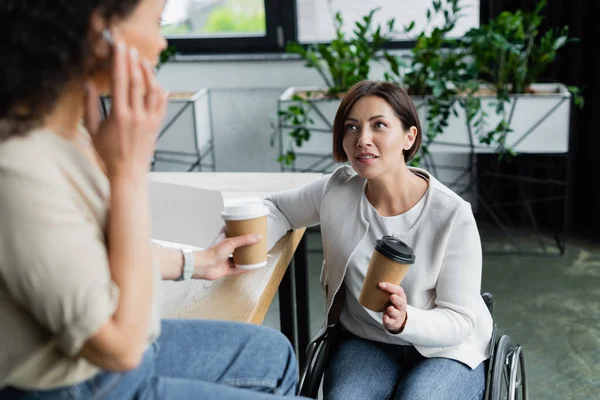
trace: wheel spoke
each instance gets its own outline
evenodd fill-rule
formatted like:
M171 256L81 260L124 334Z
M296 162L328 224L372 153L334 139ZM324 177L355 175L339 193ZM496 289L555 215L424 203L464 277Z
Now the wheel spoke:
M519 369L520 353L521 349L520 346L517 346L512 353L510 359L510 368L509 395L508 400L515 400L515 395L516 397L517 391L515 385L520 367Z

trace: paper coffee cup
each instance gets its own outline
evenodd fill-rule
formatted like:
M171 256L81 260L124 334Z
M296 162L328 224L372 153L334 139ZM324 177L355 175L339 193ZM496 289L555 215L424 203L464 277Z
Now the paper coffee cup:
M234 262L237 267L243 269L253 269L263 267L267 264L267 257L268 253L267 244L267 216L269 212L268 208L260 201L237 201L226 204L225 209L222 213L222 217L225 222L227 237L233 237L248 234L262 234L261 241L253 245L241 247L237 248L234 252L233 257Z
M399 285L412 264L415 262L415 256L412 248L400 240L392 236L387 235L375 242L372 256L359 298L359 303L367 309L377 312L383 312L389 304L389 293L379 288L379 283L386 282Z

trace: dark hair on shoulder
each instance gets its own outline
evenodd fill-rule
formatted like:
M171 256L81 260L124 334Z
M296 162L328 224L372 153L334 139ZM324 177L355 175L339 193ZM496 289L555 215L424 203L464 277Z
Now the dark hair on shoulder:
M91 50L89 44L89 34L91 18L94 11L99 10L107 21L117 18L124 18L134 11L140 0L0 0L0 76L4 79L0 85L0 138L23 134L40 125L45 116L52 111L60 93L68 82L79 77L84 78L88 73Z
M345 162L349 160L343 148L344 130L344 123L349 113L358 100L364 97L371 96L376 96L386 100L400 120L404 129L407 130L412 126L416 127L417 131L417 135L415 141L410 149L404 152L405 161L410 161L415 155L421 146L422 136L421 126L416 108L412 100L406 91L397 85L388 82L365 80L354 85L347 93L342 100L335 117L333 127L333 157L336 162Z

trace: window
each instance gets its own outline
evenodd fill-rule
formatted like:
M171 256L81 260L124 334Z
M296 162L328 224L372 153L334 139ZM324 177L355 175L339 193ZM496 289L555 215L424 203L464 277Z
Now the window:
M168 0L162 18L162 30L169 41L181 54L241 53L283 51L285 46L285 38L295 37L295 20L284 22L284 16L295 15L294 0Z
M360 20L374 8L380 8L374 15L374 22L385 26L386 21L395 18L395 30L401 31L394 38L400 41L404 41L413 39L403 32L403 27L415 20L415 27L413 32L421 32L425 26L427 10L432 7L432 0L380 0L372 2L361 0L296 0L297 6L298 40L303 43L329 41L334 38L334 17L336 12L340 11L344 20L344 26L348 35L354 28L354 21ZM480 15L479 4L480 0L460 0L459 4L462 9L462 15L455 29L449 36L456 37L461 36L471 28L479 25Z
M345 22L345 27L350 34L355 22L360 19L372 9L378 7L379 11L374 15L375 23L383 24L393 17L396 21L396 30L401 31L404 26L415 20L415 32L419 32L425 26L427 9L432 5L432 0L379 0L372 2L361 0L167 0L163 21L162 30L177 51L184 54L283 52L287 41L298 41L304 43L330 41L334 34L333 18L336 11L340 11ZM459 4L462 8L462 16L451 36L460 36L472 27L480 25L480 0L460 0ZM395 43L397 48L413 39L402 32L398 32Z
M163 15L163 33L172 37L180 36L202 38L219 37L264 36L266 32L265 11L265 5L263 0L227 0L223 1L207 0L169 0L166 5L165 11Z

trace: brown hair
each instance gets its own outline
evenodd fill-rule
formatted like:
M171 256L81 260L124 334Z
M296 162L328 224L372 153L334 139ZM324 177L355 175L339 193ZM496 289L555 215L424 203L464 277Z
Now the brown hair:
M385 82L365 80L354 85L347 93L342 100L335 117L333 128L333 157L336 162L347 162L348 158L343 148L343 141L345 132L344 123L351 110L358 100L364 97L371 96L376 96L386 100L400 120L403 128L408 129L412 126L416 127L417 131L417 135L415 141L410 149L403 152L407 162L413 158L419 149L422 141L421 131L421 127L417 111L410 97L405 90L391 83Z

